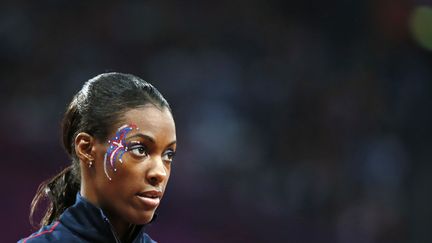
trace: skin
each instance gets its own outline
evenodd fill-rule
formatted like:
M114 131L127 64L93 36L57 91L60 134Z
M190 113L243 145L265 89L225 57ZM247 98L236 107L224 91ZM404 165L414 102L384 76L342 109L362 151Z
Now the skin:
M123 163L116 161L115 165L116 171L109 167L109 175L113 180L109 180L104 172L104 156L108 147L108 141L99 141L87 133L81 133L76 136L75 143L75 151L80 160L81 174L81 195L95 205L103 209L119 238L123 241L128 242L132 226L145 224L151 221L157 207L150 207L142 202L137 193L152 190L158 190L164 193L169 179L171 168L171 161L176 149L176 138L175 125L171 112L166 108L159 108L152 105L146 105L141 107L126 111L120 121L112 128L108 138L114 137L118 128L125 124L135 124L140 130L135 129L128 133L126 137L127 142L135 141L133 149L123 155ZM88 168L91 160L93 165Z

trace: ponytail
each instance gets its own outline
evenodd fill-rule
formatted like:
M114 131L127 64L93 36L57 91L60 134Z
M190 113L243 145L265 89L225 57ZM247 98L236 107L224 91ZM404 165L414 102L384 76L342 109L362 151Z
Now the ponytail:
M36 227L39 227L51 224L53 221L57 220L62 213L69 207L73 205L75 201L75 197L80 188L80 183L75 178L73 165L71 165L52 178L42 183L38 188L36 194L31 202L31 206L29 219L31 224ZM38 206L45 198L48 198L49 204L46 209L45 213L39 224L40 225L35 225L33 218L35 212Z
M80 123L80 116L77 105L77 94L68 107L64 115L62 123L63 143L65 149L72 159L72 164L53 177L45 181L40 184L30 206L30 211L29 220L31 225L37 228L43 226L48 225L59 218L60 216L66 209L74 204L76 195L80 189L80 173L79 164L74 154L74 150L73 139ZM33 219L35 212L39 206L45 199L48 199L48 203L43 217L38 225L35 224Z

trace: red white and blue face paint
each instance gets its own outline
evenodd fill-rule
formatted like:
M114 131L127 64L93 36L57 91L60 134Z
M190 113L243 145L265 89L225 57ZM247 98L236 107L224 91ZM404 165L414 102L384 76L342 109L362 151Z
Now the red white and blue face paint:
M108 140L109 146L106 153L105 152L104 163L104 169L105 173L109 180L113 179L109 176L107 167L109 166L113 169L114 173L117 169L115 168L115 164L117 160L121 163L123 163L122 158L125 152L129 151L128 150L126 143L126 137L128 133L135 129L139 130L136 125L132 124L128 125L124 125L122 126L118 129L114 138L110 140Z

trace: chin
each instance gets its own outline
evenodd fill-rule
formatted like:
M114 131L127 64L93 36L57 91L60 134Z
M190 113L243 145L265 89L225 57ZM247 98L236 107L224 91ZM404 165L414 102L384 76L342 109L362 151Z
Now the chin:
M132 223L138 225L148 224L153 218L155 211L156 210L152 210L150 211L140 212L140 213L133 215L132 220L129 221Z

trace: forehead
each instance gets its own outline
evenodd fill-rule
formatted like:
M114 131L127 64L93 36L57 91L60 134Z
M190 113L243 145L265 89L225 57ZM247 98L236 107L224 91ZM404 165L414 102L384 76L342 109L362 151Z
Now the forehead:
M121 126L127 124L133 124L137 126L141 132L154 137L162 136L167 137L167 139L175 140L175 124L171 113L166 107L162 108L159 108L153 105L147 105L129 110L124 113L118 126L114 128L114 132Z

